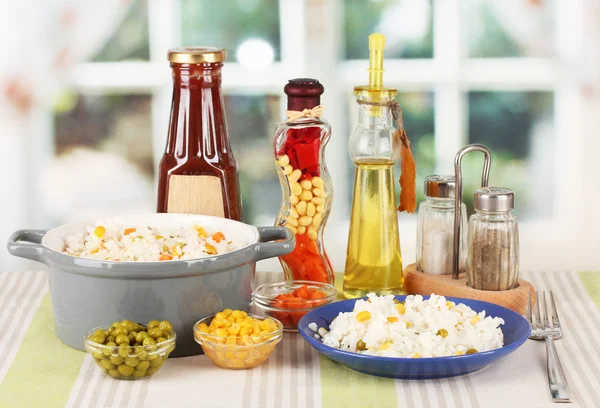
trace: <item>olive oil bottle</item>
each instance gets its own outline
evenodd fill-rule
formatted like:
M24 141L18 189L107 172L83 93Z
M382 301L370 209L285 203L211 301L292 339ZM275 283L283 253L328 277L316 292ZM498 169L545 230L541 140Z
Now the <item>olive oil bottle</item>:
M383 69L383 51L386 38L380 34L372 34L369 38L370 58L369 85L355 87L354 91L359 107L359 124L351 135L349 149L351 158L356 167L354 190L343 289L344 296L348 298L362 297L371 292L379 294L402 293L404 290L402 261L401 257L393 167L399 156L399 146L395 136L395 132L390 104L397 94L397 89L382 87Z

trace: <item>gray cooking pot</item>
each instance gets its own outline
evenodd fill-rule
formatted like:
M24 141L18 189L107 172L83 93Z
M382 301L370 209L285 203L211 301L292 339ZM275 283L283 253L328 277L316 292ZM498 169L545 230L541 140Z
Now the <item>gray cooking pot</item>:
M47 231L35 230L18 230L9 238L8 251L13 255L41 262L47 266L51 300L57 337L66 345L84 351L84 334L92 328L126 319L142 323L155 319L170 321L177 334L177 342L173 357L201 354L201 348L194 342L193 327L195 322L225 308L250 311L256 261L290 253L296 244L293 234L285 227L256 227L223 218L197 215L175 214L153 214L140 216L112 217L115 224L180 227L192 224L201 225L210 231L222 231L228 239L245 244L242 248L225 254L190 260L154 262L117 262L86 259L63 254L66 236L85 232L86 226L95 225L95 221L64 225Z

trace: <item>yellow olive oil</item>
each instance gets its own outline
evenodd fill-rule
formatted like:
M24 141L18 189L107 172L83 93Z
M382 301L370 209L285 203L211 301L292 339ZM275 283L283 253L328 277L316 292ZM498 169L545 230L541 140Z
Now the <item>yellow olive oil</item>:
M355 184L343 287L343 293L346 298L362 297L371 292L379 294L402 293L404 289L403 282L403 273L397 217L397 212L394 182L393 162L387 159L372 159L356 163Z

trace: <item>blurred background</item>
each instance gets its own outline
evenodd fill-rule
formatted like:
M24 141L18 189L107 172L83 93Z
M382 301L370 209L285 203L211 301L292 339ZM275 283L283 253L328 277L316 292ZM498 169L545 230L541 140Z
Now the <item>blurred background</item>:
M285 114L284 84L293 77L316 77L325 85L324 114L334 130L326 157L335 187L334 209L325 233L326 246L337 270L343 270L352 193L354 169L347 152L347 140L356 122L357 110L352 93L353 87L368 82L368 35L378 31L387 36L384 84L397 88L417 164L419 201L423 199L423 178L430 174L452 174L455 153L468 143L486 143L493 155L490 185L513 188L516 195L516 214L521 222L522 267L529 269L600 269L600 218L596 208L600 198L600 143L598 139L600 97L600 5L597 0L323 0L140 0L74 1L2 0L0 11L0 242L5 242L12 231L23 228L45 229L68 222L117 214L155 212L156 168L166 141L172 87L166 49L178 46L207 45L227 48L228 60L223 71L223 89L231 144L239 163L246 223L272 226L282 197L272 158L272 131ZM404 265L414 260L417 215L399 214ZM464 159L465 201L471 210L472 192L480 182L483 159L474 153ZM28 266L0 250L0 266L9 270ZM277 260L263 262L262 269L279 270Z

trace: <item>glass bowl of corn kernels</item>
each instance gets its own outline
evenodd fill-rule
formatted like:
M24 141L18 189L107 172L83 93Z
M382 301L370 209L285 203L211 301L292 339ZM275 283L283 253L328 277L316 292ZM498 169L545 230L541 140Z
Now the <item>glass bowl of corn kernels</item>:
M194 326L194 335L196 342L200 344L204 352L216 366L228 369L245 369L257 367L267 360L283 336L283 324L275 318L250 315L243 311L226 309L213 316L207 317L197 322Z

